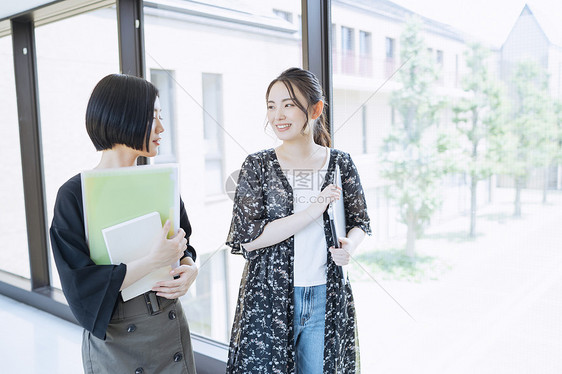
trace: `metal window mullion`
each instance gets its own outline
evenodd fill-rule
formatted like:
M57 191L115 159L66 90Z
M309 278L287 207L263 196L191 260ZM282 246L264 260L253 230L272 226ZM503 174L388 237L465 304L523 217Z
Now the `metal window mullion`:
M117 0L116 4L117 10L118 31L119 53L120 69L121 73L132 75L143 78L145 77L144 40L144 23L143 0ZM140 157L136 160L138 165L145 165L149 162L146 157Z
M48 253L47 224L45 202L45 193L43 171L37 77L37 68L33 21L28 18L11 19L15 81L18 113L23 183L31 279L31 288L35 290L50 285L50 275Z
M118 37L119 43L119 49L120 69L121 73L133 75L144 78L145 73L143 25L144 21L143 12L143 0L117 0Z
M332 104L332 73L331 36L331 0L302 0L302 31L303 67L316 75L323 87L327 104L326 113L326 118L329 125L329 130L333 140L333 134L334 130Z

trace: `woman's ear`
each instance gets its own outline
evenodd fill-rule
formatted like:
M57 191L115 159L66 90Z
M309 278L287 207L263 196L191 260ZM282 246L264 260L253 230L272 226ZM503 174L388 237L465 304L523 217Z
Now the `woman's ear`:
M321 100L319 100L312 108L311 118L315 120L316 119L322 114L324 106L324 102Z

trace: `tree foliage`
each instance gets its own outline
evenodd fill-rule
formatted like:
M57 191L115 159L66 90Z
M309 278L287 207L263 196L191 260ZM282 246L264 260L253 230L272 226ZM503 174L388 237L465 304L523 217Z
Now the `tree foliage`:
M453 106L454 119L453 120L460 135L462 155L458 163L459 170L470 176L471 212L469 235L474 238L476 227L477 195L477 186L478 182L491 176L497 169L498 156L497 152L499 143L497 137L504 133L505 113L506 105L502 88L497 81L492 78L487 65L490 51L478 43L472 43L464 55L467 67L467 73L463 78L462 88L466 95Z
M415 239L420 236L435 211L440 207L441 197L438 189L441 178L447 167L446 158L442 156L448 149L446 137L437 131L437 116L443 102L432 92L432 87L437 78L436 71L420 32L421 22L413 17L407 22L400 40L400 55L404 65L397 75L402 88L394 91L389 101L399 114L400 120L393 124L389 134L384 140L380 174L392 184L388 191L389 198L395 202L399 208L399 220L407 226L407 243L406 250L409 255L414 256Z
M512 118L501 140L502 144L502 172L514 178L516 191L514 203L515 207L514 216L521 216L521 191L533 170L537 168L549 166L556 156L557 149L556 140L557 125L554 113L554 107L548 91L548 77L546 71L535 62L531 61L524 61L517 64L513 78L514 105Z

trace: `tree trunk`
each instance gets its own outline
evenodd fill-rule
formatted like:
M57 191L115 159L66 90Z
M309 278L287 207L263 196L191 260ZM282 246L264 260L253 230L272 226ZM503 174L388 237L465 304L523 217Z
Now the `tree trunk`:
M494 178L494 174L489 177L488 188L488 202L490 205L493 201L493 189L494 187L493 183L495 182Z
M542 203L545 204L547 203L547 196L549 180L549 166L545 167L544 173L543 192L543 196Z
M413 214L409 214L407 220L407 233L406 254L410 257L414 257L415 255L415 242L416 238L415 221Z
M521 217L521 197L522 181L522 177L516 177L515 180L515 185L516 191L514 204L515 204L514 216L517 217Z
M472 239L476 236L475 226L476 228L476 221L477 199L477 186L478 180L472 174L471 178L471 182L470 191L471 195L470 218L470 232L469 234Z

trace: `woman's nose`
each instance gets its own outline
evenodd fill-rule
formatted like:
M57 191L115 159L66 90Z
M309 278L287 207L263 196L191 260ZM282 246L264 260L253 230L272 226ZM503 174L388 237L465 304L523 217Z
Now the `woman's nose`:
M162 121L158 118L155 120L157 121L156 125L156 129L155 130L157 134L159 134L165 131Z
M283 108L279 108L276 112L275 118L277 119L281 119L285 117L283 110Z

